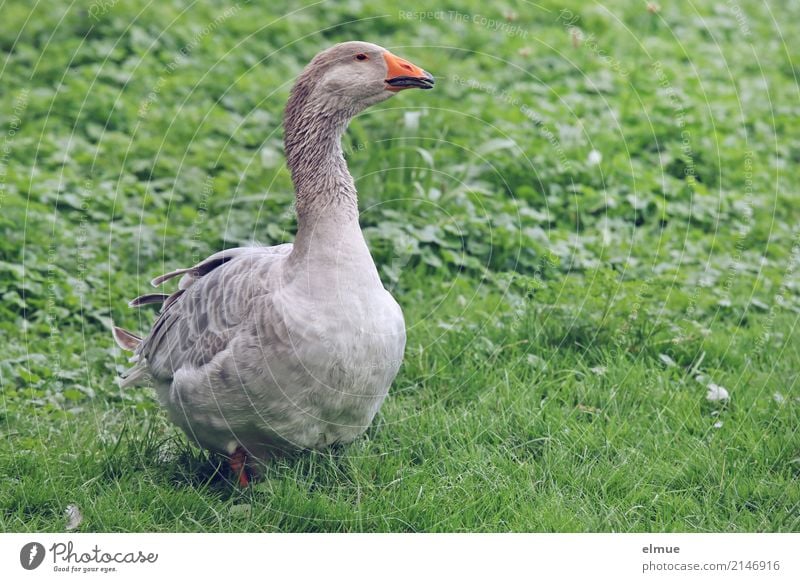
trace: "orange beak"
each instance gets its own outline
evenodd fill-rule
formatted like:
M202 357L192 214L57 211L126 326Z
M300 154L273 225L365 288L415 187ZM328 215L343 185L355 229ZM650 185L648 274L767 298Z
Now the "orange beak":
M431 89L435 81L433 76L419 67L386 51L383 56L387 66L387 73L385 81L387 85L387 90L395 91L411 88Z

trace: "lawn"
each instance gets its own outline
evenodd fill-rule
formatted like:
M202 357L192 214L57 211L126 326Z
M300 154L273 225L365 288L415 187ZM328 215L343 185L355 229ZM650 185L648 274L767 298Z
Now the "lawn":
M350 1L301 5L287 2L39 2L10 1L0 6L0 297L0 531L65 531L67 506L76 505L82 516L78 531L800 531L800 337L800 167L799 4L773 6L754 0L650 6L640 1L507 3L447 2L428 14L430 4ZM150 388L119 390L115 377L129 365L110 335L111 322L145 333L156 311L128 309L126 301L148 290L150 278L226 248L251 243L276 244L293 239L292 186L282 153L282 110L294 77L319 49L352 38L376 42L434 73L435 91L408 91L361 114L351 125L343 144L359 190L362 226L384 282L404 309L409 335L404 365L378 418L367 434L346 448L274 461L252 488L234 488L216 459L194 447L167 421Z

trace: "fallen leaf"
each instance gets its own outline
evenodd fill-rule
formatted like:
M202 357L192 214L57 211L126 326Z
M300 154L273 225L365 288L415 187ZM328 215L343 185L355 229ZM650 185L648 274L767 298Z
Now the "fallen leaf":
M673 367L677 366L676 362L668 355L663 353L659 353L659 358L665 365L669 367Z
M727 401L730 397L728 391L723 387L714 383L708 384L707 400L714 402Z
M65 513L67 520L65 529L69 531L77 529L81 523L83 519L83 517L77 505L72 504L67 506Z

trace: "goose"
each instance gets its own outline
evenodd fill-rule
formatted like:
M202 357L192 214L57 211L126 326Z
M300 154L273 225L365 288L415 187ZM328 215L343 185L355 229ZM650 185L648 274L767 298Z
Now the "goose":
M131 352L134 365L121 376L119 386L152 385L170 420L184 431L192 442L227 458L240 487L249 485L255 463L286 452L317 450L353 441L370 426L397 374L402 361L406 339L404 318L399 305L383 285L358 223L357 192L342 152L341 138L352 116L409 88L432 89L435 80L428 72L373 43L354 41L334 45L316 55L298 77L290 93L284 116L284 149L295 192L297 230L294 243L269 247L251 246L223 250L188 268L178 269L153 279L153 287L180 277L176 292L146 294L128 303L132 308L161 303L161 310L144 338L113 325L113 336L120 347Z

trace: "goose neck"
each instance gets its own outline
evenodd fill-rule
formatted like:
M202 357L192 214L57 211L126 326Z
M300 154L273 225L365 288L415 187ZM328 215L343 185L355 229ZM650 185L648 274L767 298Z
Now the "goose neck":
M288 165L294 185L299 227L309 222L318 222L324 215L340 220L355 220L358 214L357 195L353 179L349 172L341 146L341 140L351 116L347 111L327 111L317 104L307 103L301 109L288 107L285 125L285 147Z

